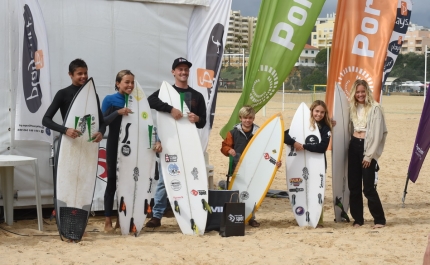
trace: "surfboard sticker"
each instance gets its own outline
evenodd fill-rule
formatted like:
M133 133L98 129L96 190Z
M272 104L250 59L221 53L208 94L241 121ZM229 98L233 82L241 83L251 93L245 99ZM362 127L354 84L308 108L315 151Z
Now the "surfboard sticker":
M288 154L286 161L287 184L289 193L292 194L290 203L297 222L301 226L309 226L316 227L321 214L324 200L325 180L325 169L324 154L315 153L304 150L298 152L291 146L286 145ZM311 129L309 118L311 113L305 103L301 103L293 118L289 132L290 136L299 143L316 144L321 141L318 128Z
M259 129L250 140L242 154L234 172L233 171L232 179L229 185L229 190L239 190L240 201L245 203L245 222L248 222L252 217L253 209L258 210L268 191L278 169L275 163L281 160L282 156L284 136L284 127L283 118L281 113L277 113L268 119Z

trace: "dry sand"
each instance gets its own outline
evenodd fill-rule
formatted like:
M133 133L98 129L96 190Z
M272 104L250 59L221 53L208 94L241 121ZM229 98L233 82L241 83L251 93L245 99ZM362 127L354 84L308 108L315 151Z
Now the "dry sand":
M389 132L384 152L379 162L381 166L378 189L387 218L387 227L376 230L370 229L374 221L365 206L365 225L360 228L353 228L351 223L335 223L332 204L331 181L331 153L327 152L328 163L326 195L324 205L324 228L316 229L297 227L288 199L266 198L257 214L257 218L262 225L258 228L246 227L246 236L223 238L214 231L201 236L183 236L173 217L162 219L162 227L155 229L145 229L139 237L125 236L103 233L104 217L91 217L87 228L88 236L78 243L67 243L60 240L54 221L45 220L43 233L37 230L37 220L15 222L13 226L7 226L4 222L0 227L21 234L20 236L0 229L0 264L205 264L376 264L421 264L427 243L427 236L430 231L430 163L428 158L424 164L419 178L416 184L410 183L405 208L402 208L402 197L407 170L423 105L423 97L401 96L384 96L383 101ZM228 159L220 153L221 138L218 133L229 117L240 94L219 94L217 112L208 150L211 164L215 167L214 183L225 178ZM309 106L311 99L295 99L291 96L286 96L285 110L283 114L286 128L288 128L295 110L301 100L306 100ZM256 123L261 125L266 118L282 110L281 95L277 94L267 106L267 117L263 117L261 112L257 114ZM286 190L285 165L277 173L271 189Z

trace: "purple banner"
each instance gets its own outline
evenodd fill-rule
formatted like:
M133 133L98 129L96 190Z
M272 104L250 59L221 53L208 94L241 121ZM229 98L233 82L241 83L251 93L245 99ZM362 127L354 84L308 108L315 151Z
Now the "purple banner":
M430 97L427 95L424 105L419 125L416 138L414 145L412 154L411 159L408 170L408 176L411 181L415 183L418 177L421 168L430 146Z

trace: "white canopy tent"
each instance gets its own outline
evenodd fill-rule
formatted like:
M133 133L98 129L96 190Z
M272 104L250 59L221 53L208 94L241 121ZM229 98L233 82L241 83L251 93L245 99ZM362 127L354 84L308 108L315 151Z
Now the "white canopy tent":
M82 58L87 62L89 69L89 76L94 78L97 91L101 100L107 95L114 92L114 80L117 72L123 69L130 69L148 95L160 87L162 80L173 81L170 71L173 59L182 56L187 57L187 34L190 17L196 5L207 6L210 0L150 0L146 1L78 0L39 0L47 28L51 71L51 89L52 97L60 89L72 84L67 73L69 63L76 58ZM16 91L18 76L18 25L17 20L22 14L17 0L0 0L0 35L5 37L0 38L0 81L0 154L11 154L35 157L39 159L40 183L43 204L53 204L52 168L48 165L52 150L50 144L33 141L15 141L14 134ZM16 168L14 189L16 193L15 206L34 205L34 186L30 168ZM54 119L61 124L61 118L59 112Z

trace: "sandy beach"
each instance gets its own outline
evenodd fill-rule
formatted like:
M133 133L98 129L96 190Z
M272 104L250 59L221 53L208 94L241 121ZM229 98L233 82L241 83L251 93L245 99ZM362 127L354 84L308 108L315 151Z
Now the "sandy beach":
M60 240L54 220L44 219L44 232L37 231L37 220L19 221L8 227L4 222L0 226L8 231L0 230L0 264L264 264L421 264L427 243L427 237L430 232L430 158L425 161L417 182L409 184L405 207L402 207L402 198L409 163L423 104L423 97L407 96L383 96L383 103L388 129L388 136L384 152L379 161L380 167L378 189L387 219L387 227L376 230L372 229L373 221L365 203L365 225L359 228L353 228L351 223L335 223L332 202L331 153L327 152L328 165L324 209L324 227L318 229L298 227L294 218L288 199L274 198L266 198L257 213L257 220L262 224L258 229L247 225L245 237L222 238L215 230L202 236L188 236L182 235L174 217L162 218L162 227L154 229L144 228L139 237L121 236L119 232L107 234L103 232L104 216L91 217L87 229L88 236L78 243L67 243ZM210 162L215 168L214 184L226 177L228 159L220 153L221 141L219 130L227 122L240 94L232 93L219 93L215 121L208 148ZM277 94L267 105L265 117L260 110L255 120L255 124L261 124L269 117L278 112L282 112L286 129L290 126L291 120L298 105L304 99L308 105L313 101L310 97L295 98L291 95L285 95L286 102L282 111L282 94ZM285 169L285 152L282 164L270 189L286 190Z

